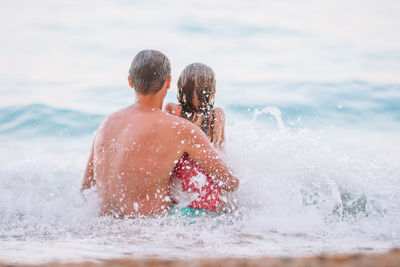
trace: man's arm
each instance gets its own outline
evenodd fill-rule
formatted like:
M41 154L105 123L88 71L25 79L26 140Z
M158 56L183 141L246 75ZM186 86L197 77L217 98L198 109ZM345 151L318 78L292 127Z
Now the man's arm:
M94 172L93 159L94 161L94 140L93 142L89 158L85 171L81 188L81 191L83 191L90 188L94 185L95 185Z
M188 124L184 136L184 140L183 149L191 156L193 160L197 162L205 171L213 176L216 183L220 185L221 187L227 191L233 191L237 189L239 184L239 180L235 177L221 158L217 150L212 145L207 137L201 129L193 124Z

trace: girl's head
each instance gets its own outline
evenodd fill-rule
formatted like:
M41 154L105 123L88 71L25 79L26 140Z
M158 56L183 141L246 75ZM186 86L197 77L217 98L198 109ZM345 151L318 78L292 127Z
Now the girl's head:
M190 120L193 120L197 118L197 114L202 117L202 124L201 128L208 134L210 113L213 109L213 101L216 90L216 83L214 71L207 65L200 63L192 63L185 68L179 78L177 86L178 86L178 100L182 108L180 116Z
M216 83L214 71L206 65L201 63L194 63L187 66L183 71L179 78L178 83L178 100L183 109L187 112L191 113L195 112L200 113L206 112L212 109L213 105L212 101L216 91Z

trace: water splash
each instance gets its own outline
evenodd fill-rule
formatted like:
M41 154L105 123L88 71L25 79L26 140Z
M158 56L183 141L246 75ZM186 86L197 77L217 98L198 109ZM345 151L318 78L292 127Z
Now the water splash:
M253 124L256 120L258 115L263 114L269 114L273 115L277 123L279 129L281 133L286 133L287 131L287 129L284 124L282 118L280 109L276 107L266 107L260 110L256 108L254 111L253 116L253 120L252 118Z
M52 149L48 152L33 153L35 144L43 148L44 143L32 141L36 138L17 138L18 147L0 148L0 244L3 249L0 253L0 259L19 258L32 262L49 261L55 259L71 260L79 254L81 259L104 257L109 258L130 255L172 257L198 257L210 255L239 256L279 255L323 252L328 247L333 251L353 250L365 244L376 249L384 249L400 243L400 229L398 224L400 200L400 150L382 151L366 147L361 150L337 146L336 139L327 138L322 131L309 129L287 130L279 108L267 107L253 111L250 120L230 114L226 132L227 136L226 157L240 180L240 189L229 197L236 209L231 214L194 218L171 217L152 219L122 220L98 216L96 206L96 191L90 192L86 201L78 190L89 151L82 149L75 153L68 152L72 144L90 147L90 136L85 135L58 140L46 139ZM263 127L268 121L260 114L272 114L277 125L276 130ZM14 159L7 156L13 148L24 152ZM49 251L47 256L36 252L38 242ZM337 133L334 138L347 138L343 133Z

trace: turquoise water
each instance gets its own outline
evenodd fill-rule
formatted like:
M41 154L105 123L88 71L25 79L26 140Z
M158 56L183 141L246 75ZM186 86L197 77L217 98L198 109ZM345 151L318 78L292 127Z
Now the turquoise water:
M292 83L246 83L234 86L233 90L239 91L243 88L251 88L253 96L262 95L264 90L270 93L277 89L288 93L301 91L310 103L293 103L289 98L286 104L281 98L279 101L262 98L255 100L245 100L246 96L235 96L244 99L231 101L227 99L221 99L224 108L233 114L249 118L253 115L255 109L261 109L266 106L275 106L281 110L283 119L287 127L321 129L331 126L346 128L360 128L369 131L398 131L400 124L400 86L393 84L377 84L358 81L335 83L308 83L304 82ZM30 104L28 105L14 105L6 106L0 109L0 133L6 135L24 136L30 138L48 136L80 136L90 134L94 132L107 114L100 107L95 114L76 109L61 108L45 104ZM118 99L120 91L129 93L129 88L120 88L118 93L114 93L112 88L107 88L109 97ZM167 101L174 101L174 91L168 97ZM133 102L133 94L129 99Z
M218 2L158 1L90 1L83 3L64 1L2 2L0 29L2 40L0 44L0 250L0 261L34 263L55 260L74 261L121 257L145 257L152 256L180 258L211 256L303 255L324 252L380 251L400 246L400 138L400 5L395 1L326 1L323 5L317 1L253 1L249 3L223 0ZM194 218L195 222L173 217L154 219L118 220L97 215L96 192L89 192L83 199L79 189L93 134L103 119L113 111L133 103L135 97L126 80L131 60L138 51L147 48L159 49L169 57L172 65L173 84L165 102L176 101L176 79L187 64L197 61L210 65L216 71L217 83L216 104L224 108L227 118L226 133L227 137L226 158L241 180L240 189L230 198L238 205L235 212L212 218Z

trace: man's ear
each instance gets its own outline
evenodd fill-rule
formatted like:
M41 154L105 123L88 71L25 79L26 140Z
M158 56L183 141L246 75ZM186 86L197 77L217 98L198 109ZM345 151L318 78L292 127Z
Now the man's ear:
M169 76L166 81L166 88L169 89L170 88L171 80L171 76Z
M131 81L130 76L128 76L128 81L131 88L133 88L133 85Z

